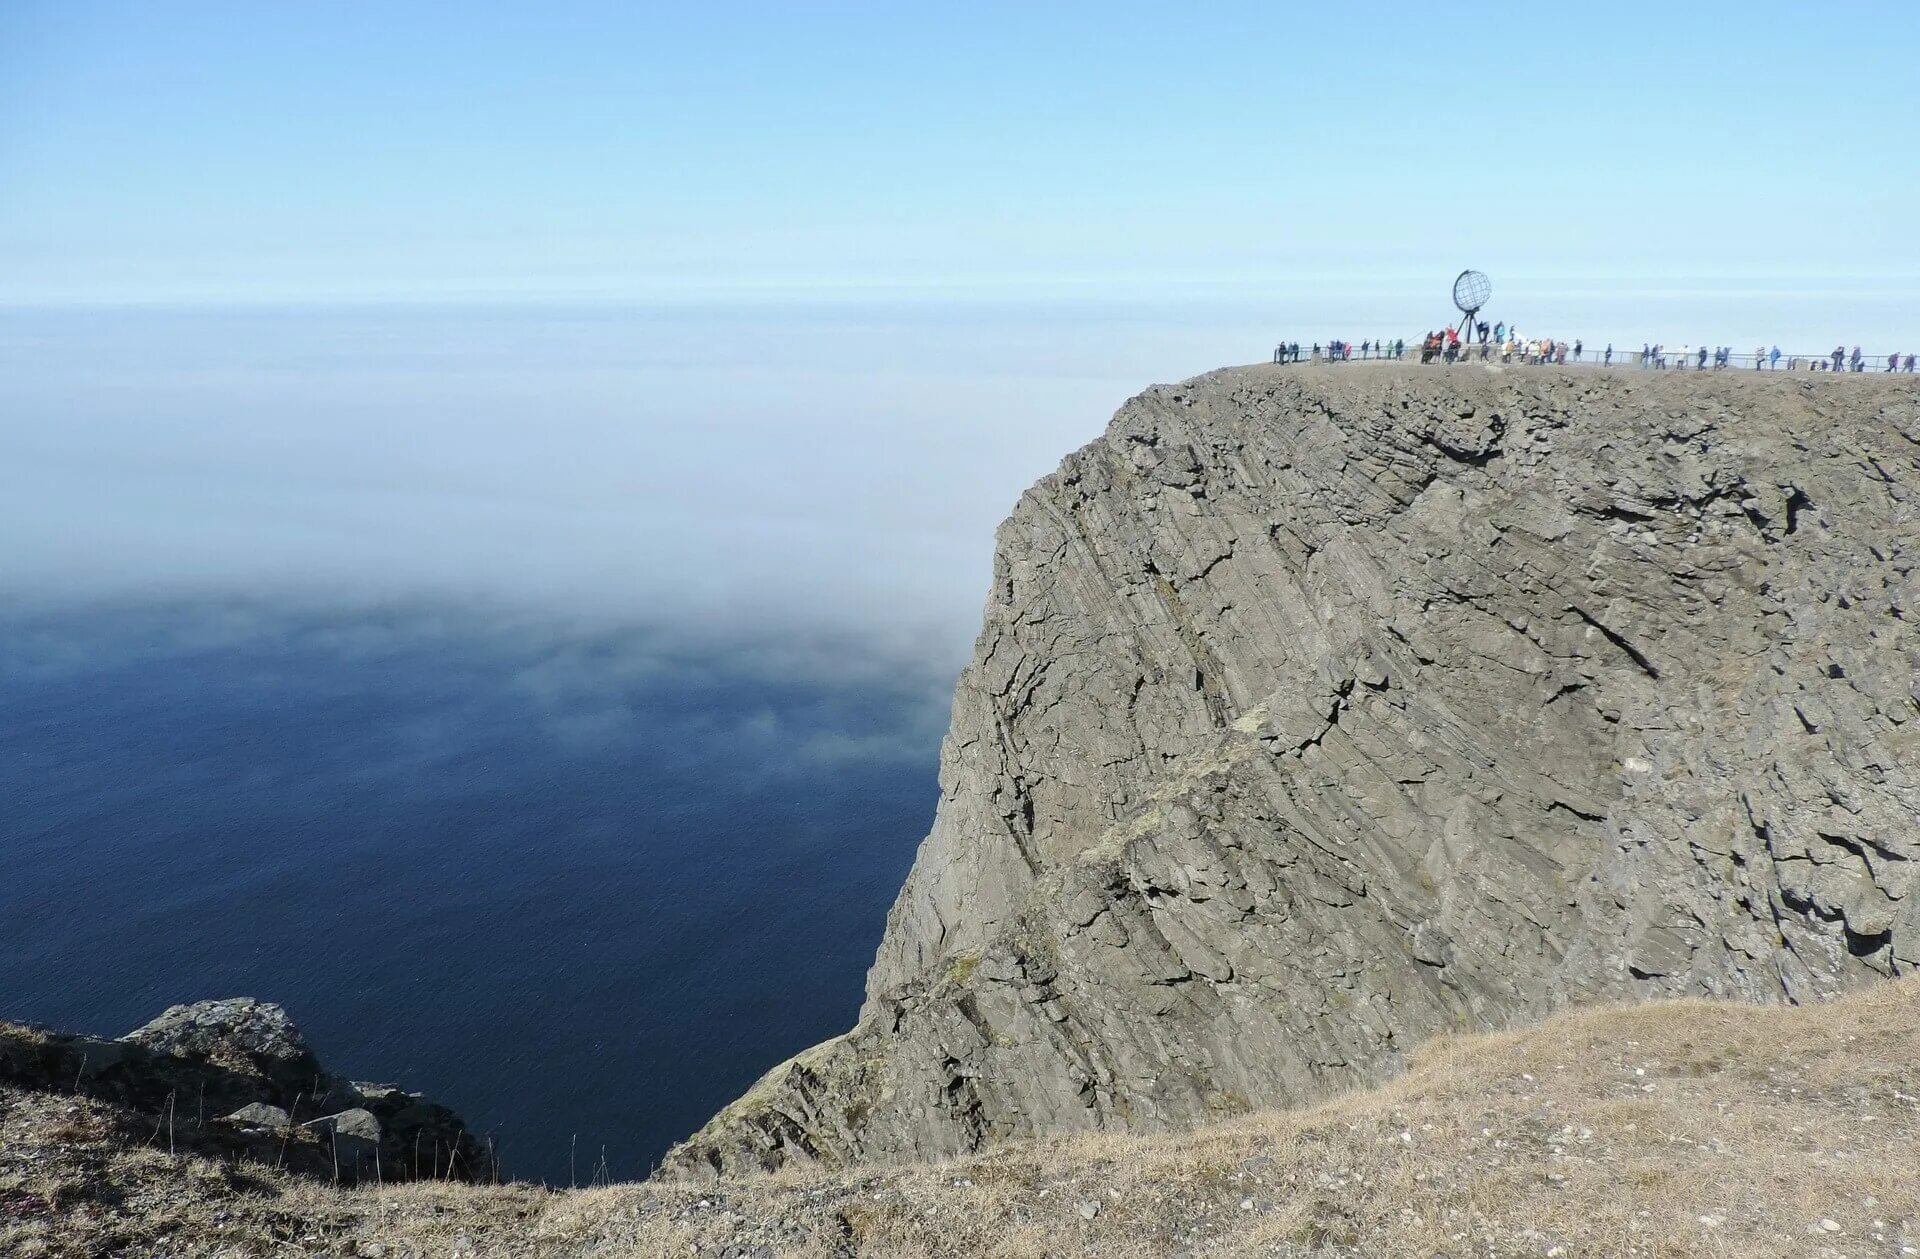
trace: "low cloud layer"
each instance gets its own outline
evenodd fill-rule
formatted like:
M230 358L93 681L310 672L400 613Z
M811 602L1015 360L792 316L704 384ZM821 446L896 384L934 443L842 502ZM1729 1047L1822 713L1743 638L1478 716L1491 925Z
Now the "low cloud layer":
M864 301L600 306L0 310L0 586L15 600L286 599L323 607L442 601L517 617L677 628L710 640L821 641L850 636L879 651L957 665L974 634L990 568L992 532L1025 487L1101 429L1114 408L1145 384L1265 356L1275 339L1398 333L1421 303L1406 292L1251 301L1245 296L1067 302ZM1505 285L1495 303L1531 333L1701 341L1820 343L1892 326L1886 292L1737 294L1712 285L1641 293L1536 281ZM1766 309L1793 310L1797 328L1766 319Z
M992 530L1025 487L1098 430L1137 379L1123 359L1136 341L957 311L942 321L870 311L505 312L391 309L353 312L20 311L0 316L0 402L6 458L0 462L0 582L22 599L289 598L336 606L407 599L489 604L535 617L704 626L704 632L764 640L780 627L857 634L955 660L973 635L989 569ZM1176 336L1160 348L1166 376L1208 365L1205 350Z

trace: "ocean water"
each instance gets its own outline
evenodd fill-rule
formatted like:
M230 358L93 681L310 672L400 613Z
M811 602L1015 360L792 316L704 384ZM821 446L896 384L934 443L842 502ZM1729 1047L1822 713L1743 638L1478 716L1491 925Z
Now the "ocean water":
M5 878L0 880L0 1014L117 1035L173 1002L245 993L285 1003L331 1068L429 1091L499 1138L509 1174L561 1183L605 1165L613 1177L634 1177L777 1060L850 1026L886 910L932 813L935 751L946 704L936 678L884 672L826 680L797 675L779 657L707 651L645 632L563 630L432 608L320 612L220 604L74 609L0 624L0 794L6 818Z
M1146 324L1133 315L835 305L809 307L0 310L0 1017L118 1035L174 1002L244 993L285 1003L333 1068L430 1092L498 1136L509 1174L554 1182L644 1174L656 1158L781 1059L851 1025L886 912L933 814L938 739L988 582L993 529L1024 487L1100 428L1142 373L1172 378L1226 357L1233 341L1204 321Z
M770 1066L850 1024L885 913L933 812L938 737L989 579L993 530L1022 492L1144 385L1268 356L1275 340L1400 335L1443 321L1447 269L1434 303L1402 293L1240 292L994 300L860 297L593 304L0 308L0 1015L118 1035L176 1001L243 994L284 1002L334 1068L430 1092L498 1136L510 1174L551 1182L635 1176ZM1511 284L1496 275L1499 314L1535 331L1615 340L1832 342L1831 327L1911 331L1912 305L1896 284L1827 292Z

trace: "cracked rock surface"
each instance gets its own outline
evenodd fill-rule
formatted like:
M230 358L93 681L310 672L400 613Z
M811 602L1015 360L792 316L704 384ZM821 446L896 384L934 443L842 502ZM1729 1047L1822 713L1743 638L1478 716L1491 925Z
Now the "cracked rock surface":
M1909 379L1546 369L1258 366L1149 389L1024 497L1000 531L984 627L955 697L937 818L891 914L856 1028L781 1065L666 1159L664 1176L953 1155L1022 1136L1094 1129L1169 1131L1247 1109L1305 1102L1391 1074L1431 1034L1503 1026L1571 1003L1689 993L1804 1002L1920 965L1920 515L1920 392Z

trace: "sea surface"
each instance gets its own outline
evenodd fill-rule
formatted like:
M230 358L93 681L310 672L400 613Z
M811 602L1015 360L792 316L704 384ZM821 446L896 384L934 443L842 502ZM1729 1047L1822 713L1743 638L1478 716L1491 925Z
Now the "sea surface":
M0 899L0 1015L118 1035L176 1002L244 994L283 1002L331 1069L428 1091L498 1138L509 1175L557 1183L635 1177L775 1062L850 1026L886 911L931 816L944 689L922 673L809 678L777 655L710 651L637 630L581 631L427 607L337 613L208 603L68 610L0 621L0 800L6 827Z
M330 1067L431 1093L498 1137L508 1174L555 1183L634 1177L783 1058L851 1026L887 911L935 807L937 742L988 584L993 530L1024 488L1092 435L1139 384L1212 366L1238 341L1199 312L1143 322L1136 310L834 303L0 309L0 1016L118 1035L180 1001L246 994L284 1003Z
M851 1024L886 911L933 813L938 739L989 581L993 531L1021 494L1146 384L1269 357L1276 341L1407 336L1446 321L1451 265L1437 265L1433 291L1154 287L1123 295L740 294L654 301L0 307L0 1016L118 1035L178 1001L245 994L284 1002L333 1068L429 1092L499 1137L509 1173L552 1183L635 1176L773 1064ZM1657 292L1496 278L1495 316L1538 334L1618 341L1906 345L1913 303L1896 282L1808 292L1679 280Z

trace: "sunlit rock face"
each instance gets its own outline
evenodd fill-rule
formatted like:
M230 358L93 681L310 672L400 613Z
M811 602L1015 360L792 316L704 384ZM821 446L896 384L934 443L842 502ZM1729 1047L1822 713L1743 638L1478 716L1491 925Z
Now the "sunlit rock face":
M1351 366L1234 368L1140 394L1096 440L1029 491L1000 531L983 632L955 695L938 816L891 914L857 1028L782 1065L667 1159L667 1176L951 1154L1022 1136L1092 1129L1167 1130L1251 1107L1297 1103L1391 1073L1431 1034L1499 1026L1572 1002L1687 993L1802 1002L1920 964L1920 589L1915 491L1920 485L1920 390L1866 377Z

